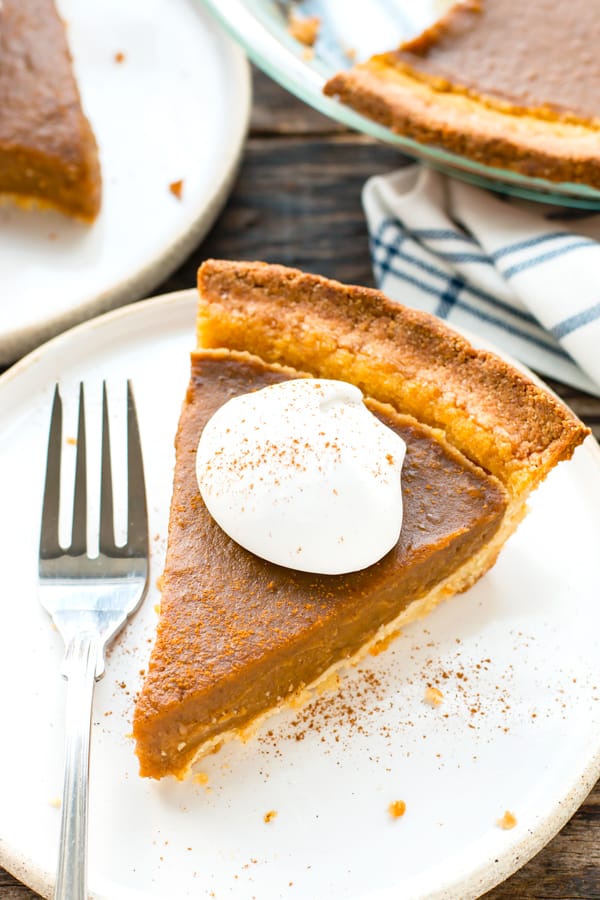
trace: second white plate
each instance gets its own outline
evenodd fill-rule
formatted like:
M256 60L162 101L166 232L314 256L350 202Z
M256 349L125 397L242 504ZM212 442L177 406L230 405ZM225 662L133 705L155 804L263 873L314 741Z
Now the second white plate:
M600 451L591 438L554 471L533 497L531 513L505 548L496 566L472 589L408 629L384 652L345 674L338 693L324 695L311 706L274 717L245 745L234 743L199 764L207 783L140 780L130 732L134 697L147 663L156 624L157 580L163 564L172 478L173 439L189 373L188 352L194 345L194 290L115 311L58 337L0 378L0 538L3 592L0 662L3 733L0 779L0 863L45 896L51 895L58 842L64 730L64 683L59 674L62 643L36 598L37 546L48 426L54 381L63 385L66 437L74 433L77 381L85 380L88 399L88 447L97 449L101 379L108 378L111 399L124 398L125 378L133 378L145 458L152 542L151 593L112 651L105 678L97 685L92 742L90 830L90 887L94 897L119 900L201 897L322 899L473 898L510 874L550 839L582 801L600 772L600 608L596 599L600 577ZM428 683L443 691L443 703L436 709L423 702ZM393 820L387 808L395 799L406 802L406 815ZM511 831L497 826L507 809L518 821ZM64 444L73 465L74 447ZM88 471L99 478L99 462Z
M52 335L85 318L144 296L185 258L210 227L223 204L236 171L245 136L250 104L249 67L241 50L222 31L211 16L192 0L85 0L60 0L60 10L68 25L68 35L83 102L98 140L103 178L103 206L98 220L88 227L51 211L24 210L7 205L0 207L0 364L7 364ZM180 200L168 188L179 180L183 182Z

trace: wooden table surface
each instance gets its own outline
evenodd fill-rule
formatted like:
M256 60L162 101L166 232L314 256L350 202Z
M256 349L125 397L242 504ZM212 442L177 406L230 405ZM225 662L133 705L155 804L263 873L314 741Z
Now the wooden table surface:
M194 286L197 265L207 256L263 260L292 265L344 281L373 285L364 219L360 202L360 190L368 175L392 171L400 161L397 152L358 134L350 133L299 102L257 71L253 74L255 90L251 128L239 176L228 203L210 234L184 264L156 290L155 294ZM486 895L487 900L600 900L600 782L571 820L546 848L511 878ZM551 381L553 387L600 438L600 400ZM38 896L0 868L0 900L22 900Z

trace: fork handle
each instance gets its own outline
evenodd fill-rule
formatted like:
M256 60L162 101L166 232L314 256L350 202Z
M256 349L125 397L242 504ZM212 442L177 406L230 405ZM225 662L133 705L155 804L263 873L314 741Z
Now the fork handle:
M66 726L65 759L59 856L54 900L87 900L87 833L89 761L92 708L98 650L98 640L91 636L83 636L71 640L66 651L63 666L63 673L67 679Z

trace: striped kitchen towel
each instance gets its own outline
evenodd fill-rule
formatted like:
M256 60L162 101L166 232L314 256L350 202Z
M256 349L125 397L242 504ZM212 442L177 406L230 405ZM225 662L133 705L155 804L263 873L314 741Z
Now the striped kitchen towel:
M374 273L378 285L389 297L434 314L493 343L538 372L600 396L600 216L507 199L413 164L392 174L373 177L366 183L362 197L369 230Z

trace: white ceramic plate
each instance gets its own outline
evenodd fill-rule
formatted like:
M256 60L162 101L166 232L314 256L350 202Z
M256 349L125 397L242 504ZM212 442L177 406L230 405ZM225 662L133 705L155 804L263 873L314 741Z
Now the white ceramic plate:
M5 205L0 207L0 364L8 363L57 332L97 313L142 297L170 273L204 236L223 204L236 171L246 131L250 100L249 68L241 50L224 34L211 16L192 0L60 0L59 7L68 24L68 33L85 110L91 120L99 146L103 178L103 205L99 218L91 228L52 211L24 210ZM181 201L169 191L170 183L184 180ZM114 59L119 52L125 56L121 64Z
M0 862L43 895L50 896L61 813L51 804L61 791L65 685L58 673L62 645L35 595L38 528L52 388L57 378L72 401L79 378L89 386L89 443L103 377L116 403L126 377L133 378L145 454L152 540L152 589L141 611L120 637L96 694L92 747L90 857L90 886L94 896L118 900L197 897L273 898L470 898L509 875L551 838L581 802L600 772L599 636L600 454L592 438L579 448L573 460L558 467L534 496L531 513L505 548L497 565L472 589L407 630L387 651L345 674L339 695L323 695L315 707L276 716L247 745L233 744L199 764L209 783L141 780L129 733L134 697L147 661L156 620L157 582L164 554L173 460L172 443L188 373L188 352L194 344L195 295L191 290L113 312L54 339L0 379L0 471L3 622L0 632L3 737L0 773ZM441 688L444 699L437 709L422 702L427 683ZM517 827L506 832L496 825L507 809L517 817ZM393 820L387 806L396 799L407 803L404 818ZM73 434L74 403L66 406L65 437ZM278 815L266 824L263 816L273 809ZM64 442L72 465L74 449Z

